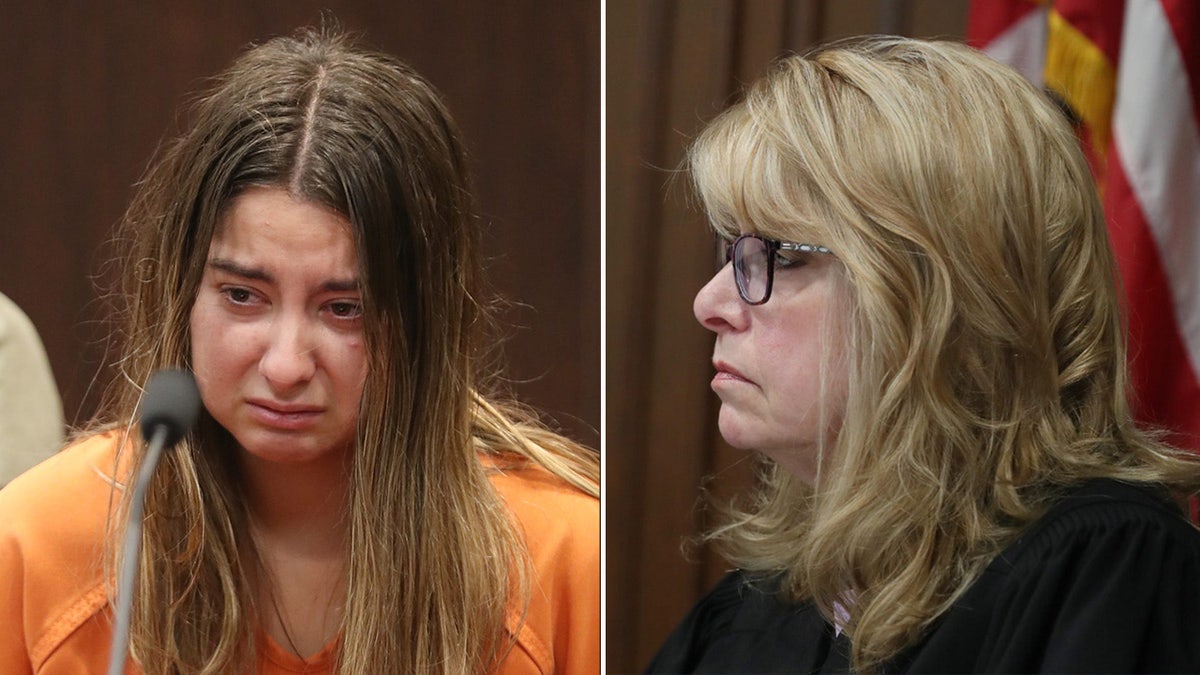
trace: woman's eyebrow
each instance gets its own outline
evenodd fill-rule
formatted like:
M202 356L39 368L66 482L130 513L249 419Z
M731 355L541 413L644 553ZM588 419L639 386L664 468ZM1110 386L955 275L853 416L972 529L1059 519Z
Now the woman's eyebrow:
M262 281L266 283L275 283L275 277L262 268L250 267L225 258L214 257L208 261L208 266L233 275L250 280ZM331 292L355 292L360 290L360 284L357 278L333 279L323 282L320 287L322 291Z
M275 280L273 276L261 268L249 267L238 263L229 259L215 257L208 260L208 266L228 273L248 279L274 283Z
M356 292L360 290L360 285L357 279L349 279L345 280L330 280L321 284L321 289L325 291L334 292Z

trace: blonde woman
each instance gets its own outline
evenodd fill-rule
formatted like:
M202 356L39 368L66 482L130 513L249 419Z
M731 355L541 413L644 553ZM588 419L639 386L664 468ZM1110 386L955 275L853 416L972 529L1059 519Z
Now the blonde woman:
M650 672L1200 672L1200 536L1179 509L1179 499L1200 489L1200 461L1135 429L1126 398L1125 347L1102 209L1070 125L1049 99L1008 69L959 44L876 37L833 45L783 60L696 139L688 157L698 192L725 246L727 262L695 298L695 317L715 335L713 389L720 398L719 431L732 445L762 454L761 489L750 499L729 508L708 537L736 568L686 617L649 666Z
M196 105L189 130L163 146L127 212L119 240L127 249L120 375L92 429L78 442L9 485L0 499L0 673L98 673L108 659L119 542L130 497L124 488L144 457L135 423L146 379L159 368L183 367L194 372L204 408L197 428L160 463L148 493L128 673L596 673L599 653L598 464L595 454L534 424L525 413L488 393L480 349L486 314L479 282L480 244L460 138L431 85L393 58L359 48L330 30L273 40L241 56Z

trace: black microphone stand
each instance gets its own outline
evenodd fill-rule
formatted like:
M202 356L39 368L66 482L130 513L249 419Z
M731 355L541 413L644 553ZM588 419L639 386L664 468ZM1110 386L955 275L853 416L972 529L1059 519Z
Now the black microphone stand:
M128 642L135 580L138 571L145 496L149 483L166 443L171 430L165 425L160 424L155 427L148 445L146 457L140 468L135 485L126 528L123 539L115 623L107 675L121 675L124 671Z
M142 404L141 427L147 442L146 454L138 472L131 500L122 544L115 619L107 675L122 675L127 655L134 592L139 564L145 495L157 464L164 450L181 440L195 423L200 404L198 391L191 374L181 371L159 371L152 376L147 384Z

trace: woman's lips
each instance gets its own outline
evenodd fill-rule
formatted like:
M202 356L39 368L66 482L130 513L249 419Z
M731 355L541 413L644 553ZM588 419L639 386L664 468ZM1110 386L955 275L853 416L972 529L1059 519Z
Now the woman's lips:
M726 383L742 383L753 384L753 382L746 377L734 367L726 363L719 361L713 361L714 367L717 371L712 381L713 387Z
M313 426L322 411L320 407L306 406L301 406L264 401L252 401L247 402L251 417L262 425L284 430L303 430Z

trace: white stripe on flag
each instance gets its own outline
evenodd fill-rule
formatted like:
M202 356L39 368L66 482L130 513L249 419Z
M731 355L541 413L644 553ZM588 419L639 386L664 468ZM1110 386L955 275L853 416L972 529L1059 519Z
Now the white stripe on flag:
M1036 86L1042 87L1044 82L1044 68L1048 26L1048 9L1044 6L1040 6L1022 17L984 46L983 51L995 59L1012 67Z
M1159 0L1127 0L1114 113L1114 142L1123 161L1124 170L1157 245L1173 298L1176 315L1193 371L1200 374L1200 131L1197 127L1181 54Z

